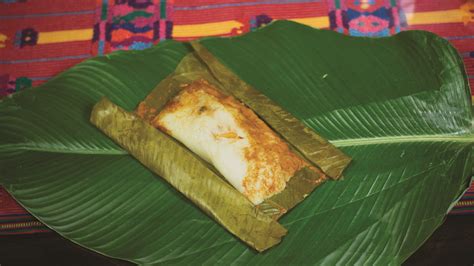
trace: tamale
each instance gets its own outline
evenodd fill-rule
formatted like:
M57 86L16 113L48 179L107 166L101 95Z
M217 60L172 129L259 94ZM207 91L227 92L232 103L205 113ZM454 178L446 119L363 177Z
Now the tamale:
M241 194L210 169L205 162L173 139L155 128L139 117L122 109L105 98L104 98L94 106L91 116L91 122L136 158L149 169L162 177L210 216L243 241L258 251L263 251L279 243L287 230L270 217L255 209L254 205Z
M295 173L308 164L291 151L287 145L261 120L254 113L231 96L225 95L204 80L200 79L182 87L182 89L161 111L152 121L152 125L167 133L178 140L206 161L210 163L237 189L256 205L261 203L266 199L284 190L286 184Z
M198 80L203 79L222 93L233 96L231 88L223 89L222 83L216 80L209 70L206 65L193 54L188 54L180 63L177 67L174 73L158 84L142 102L138 106L136 111L138 115L152 124L154 119L165 106L170 101L184 89L182 88ZM305 166L294 173L293 177L290 178L283 190L266 199L255 207L275 219L279 218L300 202L314 190L318 186L326 180L326 175L319 168L319 166L308 160L294 147L292 142L287 141L290 150L305 160ZM329 145L325 144L320 146L317 141L315 145L309 145L313 150L314 153L321 153L321 148L324 154L330 154L333 149L337 149ZM267 120L262 119L277 135L281 137L279 130L275 130L272 125L267 123ZM291 127L283 129L290 132L297 129ZM323 165L327 168L338 167L337 163L336 165ZM252 109L259 118L264 118L258 113ZM304 141L310 142L312 140L303 138ZM336 155L339 155L340 151L336 150ZM209 168L214 168L210 163Z

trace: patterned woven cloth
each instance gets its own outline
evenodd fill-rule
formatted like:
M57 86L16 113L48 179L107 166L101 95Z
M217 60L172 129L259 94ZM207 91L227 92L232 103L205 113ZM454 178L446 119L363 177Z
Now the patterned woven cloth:
M470 82L474 82L474 25L473 20L474 0L277 0L203 0L199 1L187 0L48 0L0 0L0 97L38 85L85 59L119 50L145 49L165 39L188 40L206 36L232 36L251 31L274 20L287 19L318 28L326 28L350 35L378 37L392 35L404 30L421 29L431 31L446 38L457 48L464 59ZM45 232L49 230L25 211L0 186L0 234L15 234ZM474 185L453 209L452 214L474 214Z

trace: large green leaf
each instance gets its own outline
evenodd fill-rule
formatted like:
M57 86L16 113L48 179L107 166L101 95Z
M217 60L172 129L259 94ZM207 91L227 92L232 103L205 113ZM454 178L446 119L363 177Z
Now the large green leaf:
M345 171L343 180L326 182L280 221L289 231L281 244L262 254L258 254L232 236L162 180L151 173L88 123L91 107L103 94L130 111L161 80L170 73L190 48L183 44L169 42L141 52L124 52L90 60L75 67L39 88L15 95L0 103L0 181L17 200L47 225L73 241L104 254L140 263L226 263L306 264L401 263L439 226L453 201L466 188L471 168L472 132L469 90L462 62L455 50L445 40L425 32L405 32L390 38L372 39L345 37L333 32L316 30L290 22L278 22L253 33L232 39L207 39L200 43L243 79L299 118L353 158L353 164Z

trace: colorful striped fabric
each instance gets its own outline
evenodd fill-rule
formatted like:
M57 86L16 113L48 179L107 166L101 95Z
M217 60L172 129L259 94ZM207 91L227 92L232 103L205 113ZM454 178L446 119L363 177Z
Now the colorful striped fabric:
M233 36L252 31L274 20L288 19L314 27L334 30L348 35L378 37L392 35L404 30L421 29L431 31L448 39L459 51L465 62L470 81L474 83L474 25L473 20L474 0L286 0L174 0L168 1L158 0L0 0L0 97L41 84L68 68L85 59L119 50L145 49L163 40L174 39L183 41L208 36ZM0 188L0 234L44 232L49 230L32 217L11 198L4 189ZM474 187L473 185L453 210L451 214L474 214Z
M474 214L474 187L472 184L471 186L466 192L461 199L450 212L451 215L462 214Z

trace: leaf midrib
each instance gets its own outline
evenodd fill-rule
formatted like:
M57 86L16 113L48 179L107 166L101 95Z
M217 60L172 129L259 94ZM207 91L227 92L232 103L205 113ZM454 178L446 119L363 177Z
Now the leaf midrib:
M464 135L420 135L398 136L375 137L371 138L340 139L336 140L330 140L331 143L337 147L360 146L386 144L420 142L443 142L474 143L474 134L468 134ZM76 148L70 148L66 149L55 144L43 145L10 144L0 145L0 152L10 151L25 151L46 152L57 153L80 154L103 155L128 155L127 151L120 149L108 149L104 148L96 149L84 148L80 149Z
M462 135L456 134L446 134L444 135L415 135L393 136L378 137L366 138L344 139L330 140L331 143L337 147L358 146L374 145L383 144L403 143L420 142L454 142L465 143L474 142L474 134L466 134Z

